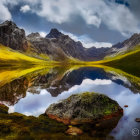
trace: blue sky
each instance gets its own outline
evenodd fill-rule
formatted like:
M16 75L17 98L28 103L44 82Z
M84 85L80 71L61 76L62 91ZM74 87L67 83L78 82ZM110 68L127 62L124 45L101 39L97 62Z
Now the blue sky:
M129 38L133 33L140 33L140 12L139 8L140 2L139 0L81 0L24 0L0 0L0 22L7 20L13 20L19 27L24 28L27 34L34 32L40 32L43 36L49 32L51 28L57 28L64 33L70 35L74 40L79 40L83 43L85 47L93 47L91 46L102 47L100 46L106 47Z

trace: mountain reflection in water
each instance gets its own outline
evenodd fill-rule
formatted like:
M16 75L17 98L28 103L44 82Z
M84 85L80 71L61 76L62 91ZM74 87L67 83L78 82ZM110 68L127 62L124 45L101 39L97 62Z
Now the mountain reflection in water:
M3 70L0 70L0 102L8 106L9 106L9 113L18 112L27 115L39 116L40 114L44 113L47 107L51 104L67 98L73 94L85 92L87 91L92 92L96 92L104 94L117 101L124 110L124 114L117 125L110 133L116 139L139 139L140 135L135 138L132 134L132 129L137 127L140 131L140 127L139 123L135 122L135 118L140 117L140 112L139 108L140 104L140 78L126 73L119 70L115 70L107 68L87 67L77 68L73 69L66 68L66 69L59 67L54 68L49 68L45 69L37 68L39 69L17 70L18 69L12 70L7 69ZM128 108L124 108L124 105L128 105Z

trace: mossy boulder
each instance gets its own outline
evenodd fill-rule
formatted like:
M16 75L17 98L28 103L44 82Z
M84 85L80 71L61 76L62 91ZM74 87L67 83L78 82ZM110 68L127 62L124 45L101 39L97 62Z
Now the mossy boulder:
M72 125L87 123L95 123L100 120L110 119L111 118L118 115L118 114L122 114L123 110L122 109L118 104L117 102L102 94L95 93L91 92L93 93L86 92L86 93L72 95L67 99L63 100L58 103L50 105L50 107L46 110L46 114L52 119L54 119L65 124L74 124Z

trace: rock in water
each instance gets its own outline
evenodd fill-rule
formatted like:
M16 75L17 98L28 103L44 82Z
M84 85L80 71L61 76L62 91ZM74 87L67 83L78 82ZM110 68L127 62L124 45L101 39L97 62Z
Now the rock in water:
M124 105L125 108L129 107L127 106L129 105Z
M136 118L135 120L136 122L140 122L140 118Z
M50 105L48 109L47 108L46 113L49 117L65 124L74 124L72 125L87 123L94 123L101 120L111 119L112 117L117 116L123 113L123 111L121 107L119 106L117 102L104 95L96 93L91 92L93 93L86 92L86 93L72 95L67 99L61 101L61 102L54 104Z

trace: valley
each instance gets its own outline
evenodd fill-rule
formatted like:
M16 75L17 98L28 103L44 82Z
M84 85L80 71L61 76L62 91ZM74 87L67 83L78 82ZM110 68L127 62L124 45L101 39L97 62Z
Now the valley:
M124 135L127 139L131 137L129 130L136 128L140 129L139 124L134 120L139 120L139 109L140 77L140 34L134 34L128 39L111 47L104 48L104 47L99 48L93 47L89 48L85 48L82 43L71 38L55 28L51 29L49 33L43 38L38 32L26 35L25 31L17 26L13 21L6 21L0 25L0 139L18 139L50 139L54 140L58 138L71 140L75 139L82 140L83 138L88 140L97 139L104 140L104 138L110 139L122 139Z

